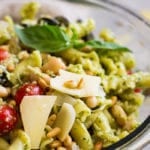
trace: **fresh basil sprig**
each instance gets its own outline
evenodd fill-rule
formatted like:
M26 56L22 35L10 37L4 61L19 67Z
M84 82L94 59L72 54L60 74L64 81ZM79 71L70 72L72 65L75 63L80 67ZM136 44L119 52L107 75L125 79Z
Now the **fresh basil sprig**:
M81 47L87 46L91 47L93 49L107 51L111 50L118 51L131 52L131 50L129 48L125 47L113 42L108 42L96 40L91 40L89 41L88 41L84 43L78 43L74 46L77 48L83 48Z
M76 36L72 38L69 37L61 28L57 26L47 25L39 26L41 25L36 25L34 26L25 28L21 28L17 26L16 27L16 33L21 41L27 46L38 50L42 52L47 52L51 53L58 52L65 50L71 47L80 48L84 47L85 46L89 46L93 49L107 51L112 50L117 51L121 51L130 52L130 50L126 47L121 46L115 43L109 42L100 41L96 40L93 40L81 43L76 39Z
M72 46L71 41L68 35L60 28L56 26L46 25L41 26L37 25L35 26L34 26L26 28L21 28L17 26L16 27L16 32L19 38L25 45L38 50L42 52L51 52L49 53L57 52L61 51L70 47Z

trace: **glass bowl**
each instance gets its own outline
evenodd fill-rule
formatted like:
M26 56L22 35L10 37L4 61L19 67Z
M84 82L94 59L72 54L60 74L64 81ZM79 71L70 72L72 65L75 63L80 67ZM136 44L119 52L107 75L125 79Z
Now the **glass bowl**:
M137 64L136 66L136 70L150 71L150 24L141 17L135 13L130 10L112 2L101 0L103 1L89 0L85 1L77 0L57 0L53 1L41 0L36 0L41 3L42 3L42 7L40 11L45 14L49 13L53 16L59 15L63 15L67 17L71 21L79 19L93 18L96 22L96 28L94 32L96 36L102 28L108 28L112 30L115 34L120 43L130 48L133 52L135 56ZM139 116L139 120L141 121L141 125L132 133L125 138L105 149L117 149L115 148L121 149L125 147L129 149L135 150L139 148L140 149L144 145L149 142L150 136L149 128L150 118L150 108L149 110L150 102L150 91L146 97L144 102L140 109ZM11 0L9 1L1 0L0 11L0 17L4 16L9 14L19 20L19 10L23 3L30 0Z

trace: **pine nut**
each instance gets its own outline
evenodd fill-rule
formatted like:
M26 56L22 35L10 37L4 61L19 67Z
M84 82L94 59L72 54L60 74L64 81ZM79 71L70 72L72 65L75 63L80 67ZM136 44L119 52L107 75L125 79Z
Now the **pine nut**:
M61 146L62 147L58 147L57 150L68 150L66 148Z
M83 88L84 84L84 82L83 78L81 78L78 83L77 88L79 89Z
M56 140L54 141L50 144L51 149L52 148L56 148L61 146L62 145L60 141L58 140Z
M85 70L86 74L90 75L94 75L92 71L86 70L86 72Z
M124 126L125 125L127 120L127 116L125 112L121 106L117 104L116 104L111 107L111 111L117 122L120 126Z
M38 79L38 84L44 89L48 87L49 87L45 81L45 80L40 77Z
M72 138L68 135L67 135L64 141L64 145L67 147L71 147L72 145Z
M10 100L9 103L9 105L13 107L16 106L16 101L14 100Z
M7 70L10 72L14 71L15 67L15 65L13 64L8 64L7 66Z
M64 85L64 86L68 88L73 89L77 88L77 82L76 82L73 80L69 80L65 82Z
M111 97L112 103L112 105L116 104L117 100L117 96L113 96Z
M52 125L54 122L56 118L56 114L52 114L48 119L47 123L49 126L53 126Z
M61 131L61 129L57 127L55 128L54 128L49 132L47 133L47 137L50 138L54 137L60 133Z
M97 142L94 146L94 150L101 150L102 148L102 142Z
M0 68L0 74L4 73L3 72L3 69Z
M84 84L84 81L82 77L78 82L77 82L73 80L69 80L64 83L64 86L71 89L79 89L83 88Z
M43 79L47 84L48 86L50 83L50 79L51 79L49 75L43 73L42 77Z

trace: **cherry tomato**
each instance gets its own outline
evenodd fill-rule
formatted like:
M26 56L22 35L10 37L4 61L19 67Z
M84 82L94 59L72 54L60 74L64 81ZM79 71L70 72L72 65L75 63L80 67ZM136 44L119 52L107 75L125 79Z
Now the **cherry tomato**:
M136 93L140 93L142 91L141 88L135 88L134 92Z
M8 59L9 54L10 53L6 50L2 48L0 48L0 61L5 60L7 57Z
M128 70L127 73L129 75L131 75L133 73L132 70Z
M28 83L29 84L25 84L18 89L15 95L15 99L17 104L19 105L21 102L24 96L37 95L42 95L43 94L43 90L38 84Z
M8 105L1 105L0 108L0 136L5 134L9 132L13 129L14 129L15 126L17 122L17 114L16 110Z

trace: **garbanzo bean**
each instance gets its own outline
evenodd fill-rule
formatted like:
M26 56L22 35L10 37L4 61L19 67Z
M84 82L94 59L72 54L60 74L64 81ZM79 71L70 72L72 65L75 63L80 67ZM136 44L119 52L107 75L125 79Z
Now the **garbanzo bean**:
M93 108L97 106L98 102L96 97L94 96L90 96L92 97L87 97L86 99L86 103L88 107Z
M10 91L10 89L8 88L6 88L0 85L0 97L7 97L9 95Z
M65 63L63 62L61 58L53 57L55 56L51 56L48 58L48 62L43 65L42 69L45 73L46 70L49 70L55 73L55 74L59 74L58 73L60 69L65 69L66 67Z

